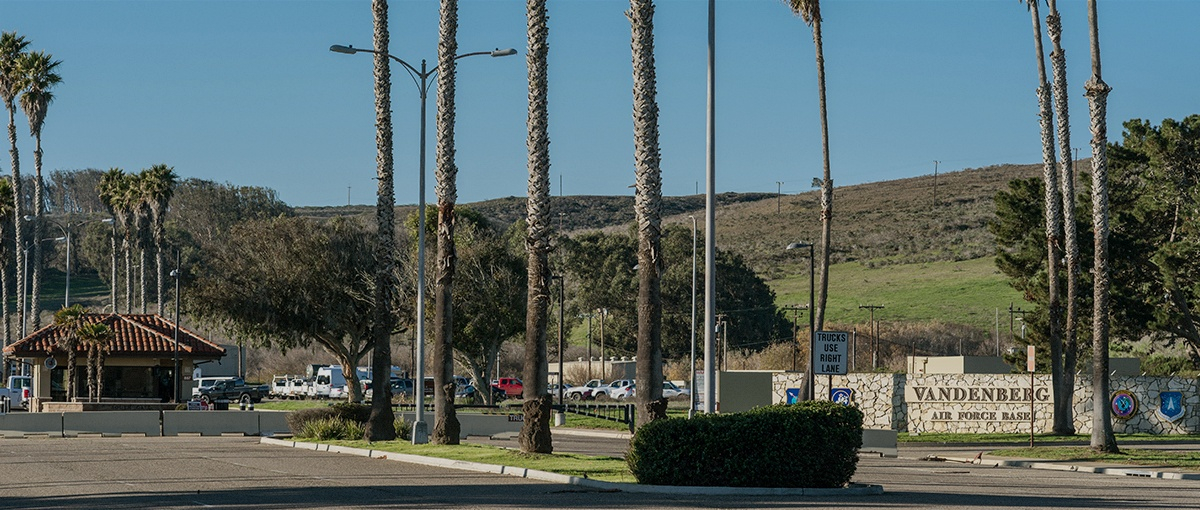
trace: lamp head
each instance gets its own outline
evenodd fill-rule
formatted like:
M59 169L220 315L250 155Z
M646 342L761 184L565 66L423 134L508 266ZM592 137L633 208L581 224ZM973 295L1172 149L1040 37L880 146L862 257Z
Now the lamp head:
M348 45L345 46L341 45L331 45L329 49L331 52L347 54L356 54L359 50L352 47Z
M499 57L515 55L518 51L513 48L501 49L496 48L490 54L490 56L495 57Z

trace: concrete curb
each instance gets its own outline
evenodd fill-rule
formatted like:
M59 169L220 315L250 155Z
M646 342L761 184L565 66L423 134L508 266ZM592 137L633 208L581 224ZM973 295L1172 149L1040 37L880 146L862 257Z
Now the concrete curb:
M822 488L760 488L661 486L608 482L524 468L453 460L390 452L261 437L260 444L264 444L339 453L439 467L506 475L555 483L574 485L606 491L620 491L624 492L690 495L737 495L748 496L771 495L811 496L820 497L878 495L884 493L882 485L869 485L853 484L847 488L836 489Z
M628 440L632 438L632 434L627 432L612 431L589 429L567 428L555 428L551 429L551 434L569 436L603 438L616 439L624 439Z
M1161 471L1128 467L1110 467L1063 464L1041 461L1019 460L1009 460L992 457L983 457L979 459L950 457L930 456L918 460L938 460L990 467L1012 467L1045 470L1090 473L1121 476L1183 480L1200 480L1200 473L1188 473Z

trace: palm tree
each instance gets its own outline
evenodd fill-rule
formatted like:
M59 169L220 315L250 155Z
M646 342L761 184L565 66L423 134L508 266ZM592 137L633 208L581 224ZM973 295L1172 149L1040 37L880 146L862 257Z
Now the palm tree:
M94 322L81 325L76 333L80 342L88 347L89 400L99 402L103 391L103 379L104 353L109 350L111 341L114 337L114 333L106 324L99 322Z
M1051 58L1060 160L1059 177L1063 235L1063 247L1066 263L1066 283L1065 316L1062 323L1062 376L1055 386L1060 386L1055 395L1053 431L1058 434L1074 434L1073 401L1078 348L1076 336L1078 323L1078 284L1080 274L1078 236L1076 226L1074 176L1067 91L1065 52L1061 45L1061 20L1056 7L1056 0L1048 0L1047 32L1053 43Z
M435 304L434 383L435 421L430 440L436 444L459 444L460 425L454 409L453 340L452 287L456 261L454 233L457 170L455 160L454 134L457 39L457 0L441 0L438 57L439 76L437 95L436 193L438 198L437 257L435 280Z
M118 314L117 295L117 258L118 254L115 231L118 225L123 231L127 229L128 218L121 198L124 194L122 187L125 182L123 169L113 168L101 176L98 188L99 197L114 219L113 234L110 240L111 272L110 278L112 311Z
M391 305L394 299L396 282L393 276L395 243L394 216L393 146L390 101L390 72L388 52L389 42L387 1L383 0L372 0L372 9L374 24L374 66L376 102L378 187L376 212L378 241L375 245L374 321L372 322L373 364L372 384L380 398L374 398L364 436L367 441L382 441L395 439L394 415L390 398L382 398L390 387L391 352L390 334L396 319Z
M172 197L177 178L173 168L163 164L158 164L142 172L141 177L144 195L143 199L149 210L150 230L154 245L154 253L156 272L155 282L156 308L159 314L163 314L164 274L163 244L164 224L164 216Z
M546 391L548 375L547 352L547 332L551 276L548 257L551 237L548 117L547 102L548 87L547 74L548 34L546 0L527 0L527 63L530 101L528 107L527 136L529 180L528 185L526 246L528 262L527 306L525 343L523 404L524 420L520 437L521 450L527 453L552 453L553 447L550 426L552 398Z
M1038 7L1039 0L1025 0L1032 22L1039 82L1037 91L1043 159L1043 175L1045 210L1045 224L1047 251L1048 306L1048 336L1050 347L1052 386L1055 395L1054 430L1059 430L1062 423L1057 403L1067 400L1062 386L1063 368L1061 325L1061 306L1058 275L1062 201L1058 181L1058 171L1055 155L1051 88L1047 78Z
M819 266L818 283L819 291L813 311L815 317L814 321L816 330L822 330L824 325L828 288L828 281L831 247L831 222L832 218L833 186L830 167L827 115L826 86L822 41L820 5L819 0L788 0L788 4L793 13L801 17L804 22L812 27L816 60L823 157L823 177L821 181L821 257ZM805 401L814 398L814 389L804 385L803 392ZM807 369L810 373L812 368L810 355Z
M1109 229L1106 111L1107 96L1111 89L1102 79L1097 20L1096 0L1087 0L1092 70L1092 77L1084 84L1089 104L1092 154L1092 199L1094 238L1093 301L1093 419L1090 447L1101 452L1115 453L1119 451L1113 431L1108 400L1109 396L1109 338L1110 292L1108 247Z
M112 168L101 177L99 193L101 199L113 214L123 233L122 246L121 250L124 254L125 266L125 279L126 313L131 313L133 304L132 279L132 263L131 256L134 238L135 224L134 192L132 188L134 183L134 176L125 173L122 169ZM113 266L116 266L117 250L114 249L112 255ZM113 313L118 313L119 309L114 298Z
M663 270L661 217L662 199L657 97L653 28L654 6L652 0L631 0L630 9L626 14L631 24L632 39L633 101L636 182L635 209L639 239L638 252L638 293L637 384L640 389L637 393L637 425L641 426L666 416L666 400L662 398L662 371L661 322L662 312L661 289L661 277Z
M138 279L139 293L140 313L147 314L147 239L151 221L151 208L152 194L148 187L147 171L143 170L137 174L132 174L128 176L130 183L126 190L128 194L126 199L132 212L134 227L133 243L138 259L139 281Z
M12 332L8 301L9 294L8 279L8 259L15 254L9 250L7 222L1 220L10 216L13 207L11 182L6 176L0 179L0 295L0 312L3 316L3 326L4 330L3 339L5 348L12 342ZM0 376L7 382L9 365L5 362L0 362Z
M54 325L62 330L62 334L58 341L57 347L65 351L67 356L66 393L67 401L71 401L76 397L77 389L75 385L76 380L75 371L77 360L77 348L79 340L78 332L83 325L87 311L82 305L78 304L62 308L54 314Z
M15 110L14 101L19 92L22 82L17 64L29 43L24 37L12 32L3 32L0 36L0 98L3 102L8 113L8 134L12 167L12 182L13 202L12 215L14 227L14 238L18 247L24 238L22 225L23 221L22 182L20 174L19 155L16 143ZM16 274L18 315L21 325L25 324L24 305L24 292L20 291L24 286L24 262L21 257L15 257Z
M43 236L42 216L44 207L43 192L41 135L48 107L54 97L51 89L61 81L61 77L54 71L61 62L53 60L49 54L42 52L32 52L22 55L17 64L19 74L22 80L21 87L24 91L20 99L20 104L29 122L30 133L35 139L34 163L35 167L33 214L33 240L40 240ZM43 269L42 242L34 242L33 275L31 299L33 330L40 328L40 295Z

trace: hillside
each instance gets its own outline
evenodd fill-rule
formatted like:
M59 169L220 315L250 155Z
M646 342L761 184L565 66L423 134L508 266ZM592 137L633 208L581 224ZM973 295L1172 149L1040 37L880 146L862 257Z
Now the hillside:
M835 261L858 261L869 266L923 262L967 260L990 255L994 249L986 225L994 217L993 197L1013 179L1040 175L1040 165L1000 165L946 173L937 176L937 201L935 205L933 175L835 188L833 242ZM820 228L818 190L799 194L778 196L774 193L723 193L718 195L717 238L720 247L742 254L755 269L768 278L780 276L777 268L797 264L796 255L782 250L790 242L817 240ZM569 196L551 198L554 221L568 234L592 229L619 228L634 221L633 196ZM493 220L499 226L506 226L526 216L525 197L509 197L465 204ZM704 195L664 197L664 222L690 225L689 214L703 218ZM297 207L297 215L316 217L351 215L371 216L373 207L360 205L337 207ZM411 213L413 205L397 206L398 218Z

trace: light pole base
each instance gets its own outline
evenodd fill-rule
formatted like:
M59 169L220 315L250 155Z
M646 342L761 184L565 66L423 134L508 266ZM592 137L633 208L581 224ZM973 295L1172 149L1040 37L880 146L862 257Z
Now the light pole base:
M411 440L412 444L427 444L429 441L429 435L427 425L424 421L418 421L413 423L412 429Z
M556 427L565 425L565 414L561 412L554 413L553 423Z

